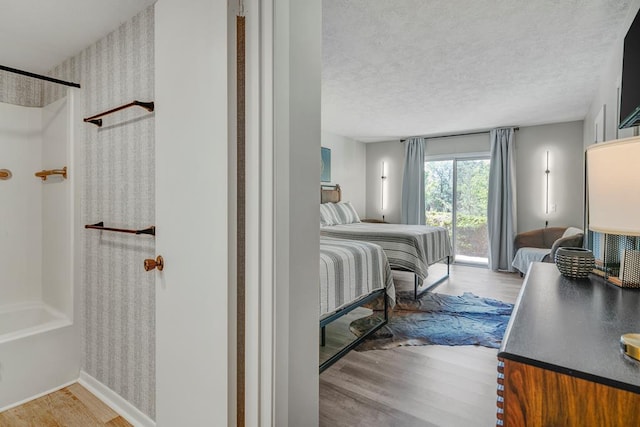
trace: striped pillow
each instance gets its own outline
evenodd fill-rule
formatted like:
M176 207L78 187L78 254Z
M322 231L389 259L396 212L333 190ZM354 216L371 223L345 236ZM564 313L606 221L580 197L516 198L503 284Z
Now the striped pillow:
M333 203L326 203L320 205L320 222L321 226L328 226L335 225L339 224L339 222L335 208L333 207Z
M340 202L332 205L335 209L338 222L336 225L341 224L361 223L360 219L357 213L350 202Z

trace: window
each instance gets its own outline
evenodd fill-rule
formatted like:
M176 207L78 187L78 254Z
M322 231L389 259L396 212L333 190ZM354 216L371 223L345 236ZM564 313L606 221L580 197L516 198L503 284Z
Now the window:
M427 225L440 226L448 228L452 241L455 262L464 263L488 265L488 243L487 220L488 186L490 160L488 154L449 158L428 159L425 163L425 212Z

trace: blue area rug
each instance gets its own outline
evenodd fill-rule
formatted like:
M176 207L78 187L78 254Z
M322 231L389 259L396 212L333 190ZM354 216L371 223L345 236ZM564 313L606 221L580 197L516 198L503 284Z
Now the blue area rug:
M358 351L393 348L399 346L432 345L477 345L492 348L499 348L514 305L497 300L480 297L468 292L460 296L454 296L427 292L418 301L414 301L411 294L398 294L396 307L390 315L389 323L374 334L357 347ZM375 312L370 316L353 321L350 326L352 332L359 337L379 321L381 314ZM370 307L377 311L381 307Z

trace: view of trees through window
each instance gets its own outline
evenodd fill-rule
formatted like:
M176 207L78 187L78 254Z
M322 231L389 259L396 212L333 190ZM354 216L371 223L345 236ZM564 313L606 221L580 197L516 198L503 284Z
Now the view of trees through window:
M490 160L484 159L464 159L429 161L425 162L425 212L427 225L442 226L447 228L452 238L455 254L458 261L465 261L486 263L488 254L487 211L489 170Z

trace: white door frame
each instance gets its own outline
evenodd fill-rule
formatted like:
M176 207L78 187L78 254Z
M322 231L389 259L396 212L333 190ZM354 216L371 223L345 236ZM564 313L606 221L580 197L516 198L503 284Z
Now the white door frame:
M244 4L247 31L246 138L246 360L245 420L247 426L318 425L318 297L319 222L320 130L321 0L246 0Z

